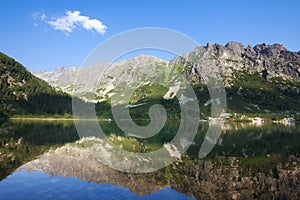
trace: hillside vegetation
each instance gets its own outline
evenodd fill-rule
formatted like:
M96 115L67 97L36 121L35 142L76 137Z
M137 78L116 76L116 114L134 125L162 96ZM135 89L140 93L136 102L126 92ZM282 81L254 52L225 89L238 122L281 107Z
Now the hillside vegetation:
M69 95L60 91L57 91L46 82L36 77L29 72L23 65L6 55L0 52L0 117L10 116L16 114L58 114L71 113L71 99Z

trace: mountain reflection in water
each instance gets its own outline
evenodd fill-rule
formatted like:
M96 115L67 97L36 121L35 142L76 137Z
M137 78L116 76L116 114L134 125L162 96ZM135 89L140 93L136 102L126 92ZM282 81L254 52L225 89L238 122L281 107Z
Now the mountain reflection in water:
M69 186L80 180L90 187L102 187L111 193L111 199L118 195L118 188L127 190L131 198L151 198L156 195L168 193L168 199L176 198L219 199L253 199L257 198L300 199L300 126L296 124L291 126L286 126L279 124L264 124L259 127L252 124L240 123L225 123L220 137L207 158L201 160L197 159L199 150L208 128L208 122L200 123L199 129L194 141L188 150L186 155L171 165L153 173L134 174L121 172L109 168L90 155L90 151L81 144L73 123L69 122L23 122L10 122L0 126L0 165L1 169L0 198L4 197L9 199L9 195L19 195L23 197L29 196L33 193L38 194L48 191L42 184L32 187L29 192L27 185L34 185L35 178L42 176L49 182L53 183L53 191L46 195L56 195L55 199L64 197L65 193L62 185L56 181L61 180L67 190ZM173 138L179 126L179 122L169 121L161 132L151 138L139 139L128 137L112 122L100 122L102 128L113 144L127 151L149 152L154 151L162 146ZM78 189L68 193L75 197L80 196ZM82 194L90 195L83 186ZM164 197L155 196L159 199L164 199ZM65 183L64 180L72 180ZM118 196L114 199L122 198ZM23 184L18 183L22 180Z
M126 188L110 184L97 184L94 182L90 183L79 179L75 177L69 177L67 178L59 176L51 176L38 171L30 172L23 170L14 173L6 178L6 179L0 182L0 195L1 199L14 200L18 199L22 200L31 199L41 199L45 200L60 199L103 199L107 200L114 199L120 199L147 200L166 199L175 200L196 199L193 197L188 197L185 195L177 192L170 188L166 188L158 190L151 194L143 195L138 195Z

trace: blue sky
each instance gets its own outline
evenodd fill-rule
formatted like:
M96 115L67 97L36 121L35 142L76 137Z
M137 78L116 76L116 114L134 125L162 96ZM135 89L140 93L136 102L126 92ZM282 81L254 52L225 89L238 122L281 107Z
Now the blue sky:
M91 50L98 44L112 36L126 30L143 27L162 27L176 30L191 37L203 46L208 42L226 45L227 41L238 41L252 46L258 43L281 43L289 49L295 51L300 51L300 1L254 0L250 1L220 0L193 1L163 0L111 0L107 1L93 0L10 0L1 2L0 21L1 25L0 36L0 51L14 58L30 70L51 70L63 66L79 66ZM66 16L68 12L80 11L79 18L76 24L71 24L71 31L55 30L55 23L58 19ZM96 27L87 22L94 19L98 21ZM101 29L101 23L108 28ZM43 18L43 14L48 17Z

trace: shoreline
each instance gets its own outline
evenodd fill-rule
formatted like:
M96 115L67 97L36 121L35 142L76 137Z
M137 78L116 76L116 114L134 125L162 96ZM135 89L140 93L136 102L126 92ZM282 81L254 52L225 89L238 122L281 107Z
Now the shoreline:
M230 117L226 117L216 118L210 117L202 119L200 117L199 122L217 122L219 121L225 123L251 123L258 124L258 125L267 123L286 124L295 124L293 123L299 124L300 121L298 116L283 116L279 117L275 116L266 116L254 115L250 116L239 114L235 115L237 116ZM27 115L13 115L5 119L3 119L4 121L8 120L17 121L70 121L68 122L74 121L72 122L79 121L87 121L112 122L116 120L109 118L96 117L98 118L74 118L70 116L48 115L50 116L44 115L31 115L33 116ZM131 118L130 120L135 121L151 121L150 119L146 119L142 118L142 119ZM167 121L181 121L181 119L179 118L174 118L170 119L165 120ZM123 120L127 120L129 119L125 119Z
M6 120L17 120L15 121L20 120L20 121L22 120L27 121L25 120L32 121L73 121L77 120L92 121L113 121L109 119L82 119L66 118L60 118L48 117L50 118L45 117L39 118L41 117L11 117Z

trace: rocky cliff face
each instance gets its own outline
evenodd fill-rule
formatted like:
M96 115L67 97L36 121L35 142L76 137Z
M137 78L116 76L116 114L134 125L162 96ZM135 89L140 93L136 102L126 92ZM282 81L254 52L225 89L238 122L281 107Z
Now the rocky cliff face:
M295 82L300 82L300 52L293 52L289 51L282 45L278 44L268 45L264 43L263 44L259 44L252 48L251 46L244 46L243 44L235 42L229 42L224 46L217 44L212 44L208 43L207 46L202 46L198 47L188 54L174 58L170 63L173 65L186 65L186 70L185 72L188 79L195 82L201 82L201 73L203 65L199 65L200 60L205 56L214 62L214 66L216 66L215 71L221 74L227 86L230 86L231 80L240 78L233 72L237 72L241 71L249 73L258 73L265 78L269 80L276 77L280 77L284 80L287 80Z

